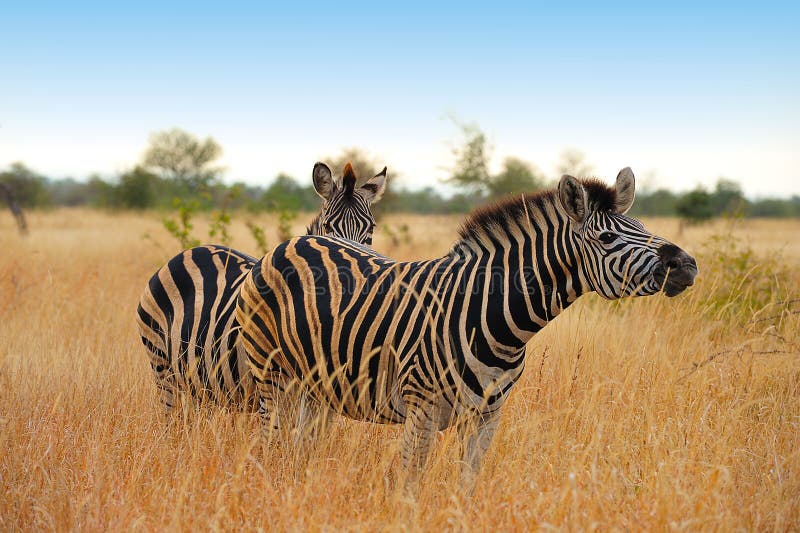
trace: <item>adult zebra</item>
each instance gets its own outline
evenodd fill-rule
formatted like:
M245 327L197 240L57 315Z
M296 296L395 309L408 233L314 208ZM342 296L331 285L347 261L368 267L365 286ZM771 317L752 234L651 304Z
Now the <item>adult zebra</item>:
M200 399L209 399L222 403L246 403L253 399L253 383L238 336L239 330L234 311L241 284L257 260L248 255L224 246L208 245L186 250L173 258L152 276L140 299L137 311L137 321L142 342L146 348L164 404L168 411L176 405L176 392L184 391ZM329 167L322 163L315 163L312 173L314 187L323 200L321 210L308 227L308 234L337 236L370 246L375 223L370 206L382 197L386 185L386 168L357 189L356 178L350 162L345 166L341 180L334 180Z
M242 287L237 312L243 339L259 391L265 422L277 423L274 413L282 392L301 382L303 394L334 411L358 420L404 424L401 459L408 472L408 482L413 488L431 448L436 431L457 424L464 442L462 480L470 487L497 426L500 409L523 369L526 342L579 296L592 290L609 299L653 294L662 290L673 297L691 285L697 273L696 261L678 247L646 231L640 222L625 215L634 200L635 179L629 167L619 172L614 189L598 181L563 176L556 191L517 196L474 213L466 220L451 251L439 259L399 263L356 244L335 238L299 237L278 246L256 265Z

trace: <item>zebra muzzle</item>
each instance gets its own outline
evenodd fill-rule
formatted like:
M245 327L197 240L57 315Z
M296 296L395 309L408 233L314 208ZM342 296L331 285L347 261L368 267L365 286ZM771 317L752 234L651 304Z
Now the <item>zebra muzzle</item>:
M661 247L658 252L660 263L656 268L653 274L656 282L661 286L664 293L669 297L674 297L681 293L687 288L693 285L696 277L699 271L695 259L677 246L668 244Z

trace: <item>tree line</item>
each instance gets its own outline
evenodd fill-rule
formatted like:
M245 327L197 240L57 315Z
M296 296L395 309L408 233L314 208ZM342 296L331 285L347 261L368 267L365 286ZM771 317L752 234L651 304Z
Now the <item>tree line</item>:
M104 179L95 175L84 181L72 179L51 179L41 175L21 163L15 163L0 174L0 185L14 194L17 204L25 208L42 208L58 206L85 206L114 209L173 209L177 205L191 202L198 211L213 209L290 212L318 210L320 200L311 185L304 185L292 176L280 174L267 186L255 186L243 183L226 184L221 181L222 169L215 164L222 154L222 147L212 138L200 139L180 128L154 133L139 164L113 179ZM444 181L457 192L447 197L432 187L409 189L393 180L383 201L375 206L384 212L441 213L463 213L477 205L514 193L535 191L554 185L556 176L547 177L533 165L515 157L505 158L498 173L490 173L491 147L485 134L475 124L458 124L462 136L453 149L453 164L450 174ZM711 191L700 186L688 192L675 192L665 189L639 190L632 214L650 216L679 216L690 221L699 221L727 214L760 217L800 217L800 196L783 199L772 198L753 200L747 199L736 181L719 179ZM324 159L335 169L341 169L347 161L352 162L358 176L363 179L371 178L383 165L374 161L362 150L350 148L337 156ZM592 170L578 151L564 152L558 167L558 174L590 175Z

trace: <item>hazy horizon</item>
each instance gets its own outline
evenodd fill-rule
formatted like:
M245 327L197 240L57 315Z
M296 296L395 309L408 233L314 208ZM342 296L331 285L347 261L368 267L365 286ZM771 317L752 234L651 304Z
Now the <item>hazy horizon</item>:
M582 150L597 176L611 181L621 167L632 166L640 184L682 192L701 184L711 189L720 176L740 183L748 197L788 196L800 193L800 45L796 30L799 7L770 4L751 6L672 4L668 7L573 5L567 8L499 3L487 8L460 3L448 6L407 3L401 6L296 4L276 7L235 3L216 8L199 3L163 5L145 2L130 6L85 3L69 5L30 2L5 7L0 59L5 82L0 86L0 170L18 160L48 177L115 176L137 164L152 132L178 126L200 137L213 136L224 148L225 181L266 185L281 171L306 184L315 160L338 155L342 149L357 146L401 176L398 185L414 188L439 184L453 162L451 147L460 132L447 115L480 125L495 148L491 165L497 169L505 156L519 156L551 178L563 150Z

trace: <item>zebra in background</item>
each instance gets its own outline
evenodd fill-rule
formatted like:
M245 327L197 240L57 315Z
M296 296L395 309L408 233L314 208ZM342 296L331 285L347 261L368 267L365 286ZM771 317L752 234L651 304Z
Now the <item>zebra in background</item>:
M207 245L193 248L178 254L152 276L140 299L137 311L137 321L142 342L146 348L165 407L169 411L175 407L178 392L183 391L200 400L211 400L223 404L249 404L253 399L254 387L242 346L238 341L238 327L234 311L241 284L257 260L248 255L224 246ZM322 163L315 163L312 174L314 187L323 200L321 210L307 229L310 234L335 236L371 245L375 222L370 206L380 199L386 188L386 168L358 188L351 163L345 166L341 180L334 180L330 168Z
M521 195L471 213L460 230L460 237L446 256L431 260L400 263L343 239L304 236L279 245L256 265L243 284L237 310L243 340L257 384L266 431L281 422L277 407L287 389L299 390L318 405L357 420L404 424L401 456L408 487L414 489L438 432L456 424L463 442L462 483L471 490L482 459L497 428L500 410L524 367L526 342L581 295L593 290L608 299L649 295L662 291L673 297L692 285L698 270L694 259L678 247L648 232L640 222L624 215L634 202L635 180L630 168L620 171L613 189L596 180L580 180L564 175L555 191Z

